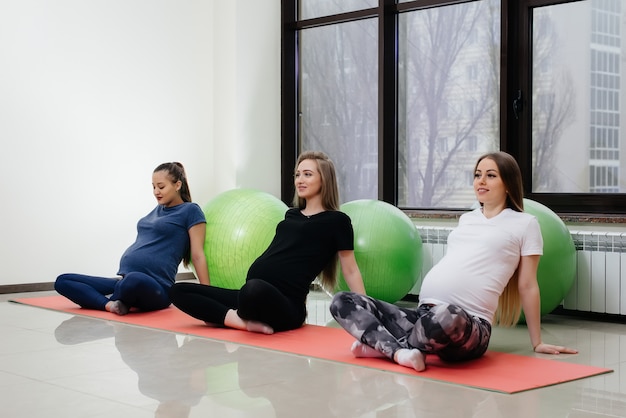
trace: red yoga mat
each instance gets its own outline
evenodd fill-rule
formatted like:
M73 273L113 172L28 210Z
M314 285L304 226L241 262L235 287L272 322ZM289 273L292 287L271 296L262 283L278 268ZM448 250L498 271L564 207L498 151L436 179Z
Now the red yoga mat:
M420 373L383 358L354 358L349 350L354 338L342 329L312 325L306 325L296 330L267 335L229 329L207 327L201 322L185 314L173 306L160 311L137 313L120 316L107 312L80 308L72 302L61 296L49 296L47 297L23 298L12 300L14 302L79 315L212 339L268 349L381 370L411 375L418 377L505 393L516 393L610 372L610 369L506 353L489 351L479 359L462 363L448 364L439 360L436 356L427 356L427 369Z

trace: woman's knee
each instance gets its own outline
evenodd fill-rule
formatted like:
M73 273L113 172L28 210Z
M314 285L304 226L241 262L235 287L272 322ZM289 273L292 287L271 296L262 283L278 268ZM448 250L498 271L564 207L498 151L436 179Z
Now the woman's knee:
M62 294L63 292L67 290L73 281L72 276L71 274L60 274L56 279L54 283L54 288L57 292Z
M60 276L55 280L54 284L54 288L58 293L62 293L64 289L65 285L65 279Z
M453 343L458 343L467 339L472 332L472 319L466 311L455 305L448 305L446 310L441 312L439 320L439 323L445 333Z
M420 316L418 320L420 326L416 326L409 337L409 343L413 346L420 348L422 344L432 344L443 347L452 344L456 344L465 340L472 331L472 323L471 318L464 310L457 306L443 303L432 306L425 315Z
M355 293L346 291L342 291L335 294L332 299L330 304L330 308L331 314L335 317L344 317L348 314L354 311L355 307L362 305L362 299L359 297L357 298Z
M270 289L275 289L275 287L266 281L259 279L248 279L240 289L240 295L243 294L244 296L249 294L252 295L262 293Z
M265 302L273 303L279 300L284 301L287 297L273 285L264 280L256 279L250 279L243 285L239 291L238 299L240 304L244 305L251 304L257 304Z
M181 288L179 287L183 284L178 283L174 283L168 290L168 296L169 298L172 302L178 299L181 293Z
M131 285L135 285L139 283L143 282L147 280L153 280L148 275L141 273L135 272L132 272L125 274L121 280L120 280L119 284L123 284L127 286Z
M125 275L116 285L118 288L123 289L124 292L138 292L153 291L162 290L162 287L157 280L150 276L146 274L138 272L132 272Z

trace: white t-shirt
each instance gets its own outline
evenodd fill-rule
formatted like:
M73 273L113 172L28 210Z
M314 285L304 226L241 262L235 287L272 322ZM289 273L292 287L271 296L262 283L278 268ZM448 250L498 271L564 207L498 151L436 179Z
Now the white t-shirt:
M445 303L454 304L463 308L470 314L492 322L498 304L498 300L506 285L519 264L520 256L539 255L543 254L543 242L538 221L534 216L527 213L506 209L493 218L488 219L483 214L480 208L462 215L459 220L459 225L448 236L446 255L429 271L424 279L419 293L420 303L430 303L434 304Z

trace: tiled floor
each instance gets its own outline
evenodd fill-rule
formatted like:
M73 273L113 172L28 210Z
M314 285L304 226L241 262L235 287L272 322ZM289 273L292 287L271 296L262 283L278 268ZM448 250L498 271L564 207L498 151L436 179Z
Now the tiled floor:
M543 321L544 340L579 348L580 354L553 360L614 368L613 373L511 395L435 382L416 376L408 376L191 337L50 311L7 302L16 296L41 296L42 292L24 295L1 295L0 303L0 417L118 418L157 417L177 418L182 417L455 417L626 417L626 325L585 321L550 315ZM495 329L490 349L532 355L525 328ZM315 293L309 298L310 323L333 325L328 313L328 296Z

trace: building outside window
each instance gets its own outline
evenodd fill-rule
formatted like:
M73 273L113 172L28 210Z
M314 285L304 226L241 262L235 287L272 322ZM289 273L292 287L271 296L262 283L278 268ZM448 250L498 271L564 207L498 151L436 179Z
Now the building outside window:
M621 39L626 25L626 8L620 0L549 1L533 7L529 1L483 0L445 3L422 1L296 0L300 26L297 30L297 89L297 118L296 149L317 149L327 152L337 163L343 201L365 198L381 198L383 185L393 184L392 203L407 209L468 209L474 205L474 194L467 186L476 158L483 153L502 149L516 155L524 173L527 192L537 199L567 205L568 195L580 197L605 194L615 208L626 191L626 159L620 149L626 138L621 127L621 105L624 95ZM515 19L516 6L529 13L528 91L524 86L524 63L512 67L501 62L502 51L515 52L516 45L502 45L502 19ZM395 53L385 56L383 46L393 45ZM510 105L519 93L520 108ZM395 7L391 21L387 15L390 4ZM382 101L392 91L394 102ZM521 75L519 86L509 81ZM518 124L523 134L514 139ZM396 61L388 66L389 56Z

